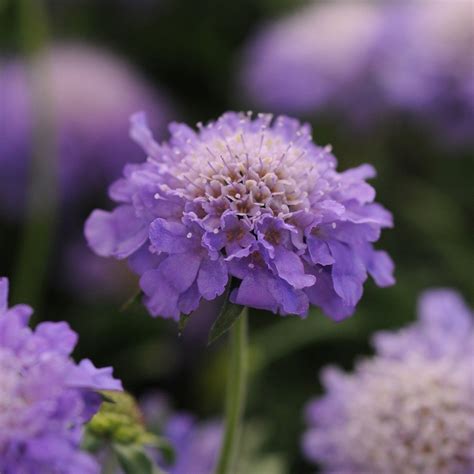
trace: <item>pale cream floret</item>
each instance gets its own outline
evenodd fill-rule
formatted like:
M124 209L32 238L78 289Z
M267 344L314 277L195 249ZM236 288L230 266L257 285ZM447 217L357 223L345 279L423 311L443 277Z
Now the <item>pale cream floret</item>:
M271 211L276 215L284 215L299 210L311 210L311 195L317 191L318 180L328 167L328 162L321 158L330 151L329 146L318 153L308 153L307 144L312 138L308 133L297 132L294 142L288 142L270 129L263 129L258 132L250 132L243 127L229 135L216 136L214 140L200 141L193 145L192 150L181 160L176 163L176 169L171 172L183 185L177 190L190 201L200 197L211 203L225 197L225 206L251 218L257 217L264 211Z

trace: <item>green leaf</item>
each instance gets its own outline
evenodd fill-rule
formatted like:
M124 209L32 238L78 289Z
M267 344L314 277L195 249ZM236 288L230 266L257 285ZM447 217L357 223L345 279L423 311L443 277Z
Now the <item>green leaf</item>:
M158 468L142 446L134 444L125 445L119 444L114 444L113 448L118 458L120 464L125 473L126 474L166 474L159 468Z
M139 287L122 305L120 308L120 312L124 312L129 309L132 305L136 303L143 294L142 290Z
M244 308L244 306L232 303L229 298L232 283L230 281L226 289L224 302L219 315L213 325L209 334L208 345L210 345L230 329L240 316Z
M181 313L178 325L178 331L180 337L185 328L189 319L190 315L182 314Z

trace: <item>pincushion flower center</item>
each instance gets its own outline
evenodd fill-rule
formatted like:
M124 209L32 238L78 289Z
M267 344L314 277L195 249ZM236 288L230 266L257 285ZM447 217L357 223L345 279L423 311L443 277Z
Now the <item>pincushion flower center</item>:
M188 143L191 148L183 159L179 162L176 174L181 184L176 191L189 200L202 199L210 203L219 202L219 206L231 209L240 214L255 218L263 212L270 212L274 214L287 213L302 209L308 210L310 206L308 196L314 188L318 173L316 160L306 157L306 142L312 138L308 135L298 131L295 142L287 142L278 136L271 136L264 129L254 133L242 129L229 136L222 135L222 139L215 139L210 142L197 141Z

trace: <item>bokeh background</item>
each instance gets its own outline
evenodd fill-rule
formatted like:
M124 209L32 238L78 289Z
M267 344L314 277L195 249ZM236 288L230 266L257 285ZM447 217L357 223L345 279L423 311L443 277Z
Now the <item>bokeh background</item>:
M108 208L106 185L119 175L124 163L143 159L141 152L128 138L128 115L137 110L147 110L157 136L165 139L167 121L205 122L230 109L289 113L312 123L317 144L332 144L341 170L367 161L376 167L378 200L395 214L395 228L384 233L380 246L389 251L396 263L397 286L380 290L370 281L355 317L336 325L316 310L305 320L251 311L251 373L246 429L257 457L271 460L254 472L303 474L315 471L300 455L300 437L304 428L303 407L309 398L319 393L318 370L329 363L351 368L358 358L371 353L370 336L376 330L399 327L414 319L417 294L428 287L456 287L472 304L474 291L473 265L474 205L473 197L474 109L474 4L469 0L418 0L399 2L338 1L336 11L329 14L302 0L201 0L86 0L54 1L0 0L0 274L12 278L13 301L35 305L35 320L66 320L81 335L76 357L90 357L98 366L112 365L128 390L138 397L156 389L168 394L176 408L193 412L203 419L218 418L222 412L226 362L225 343L206 347L207 332L217 309L215 303L204 306L192 319L182 335L174 323L149 317L138 301L124 305L137 291L137 280L125 265L95 257L87 248L82 233L83 222L95 207ZM438 18L452 18L432 31L423 29L441 6L446 9ZM377 9L375 26L373 13L360 13L360 8Z

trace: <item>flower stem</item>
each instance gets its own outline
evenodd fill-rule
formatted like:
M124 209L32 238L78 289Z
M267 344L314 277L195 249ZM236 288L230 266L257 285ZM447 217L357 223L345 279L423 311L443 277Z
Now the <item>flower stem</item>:
M238 452L245 404L246 392L247 364L247 329L248 309L245 307L242 313L230 331L230 354L228 368L228 378L226 392L226 413L225 430L218 462L216 467L215 474L233 474L235 471L235 465L236 457Z

